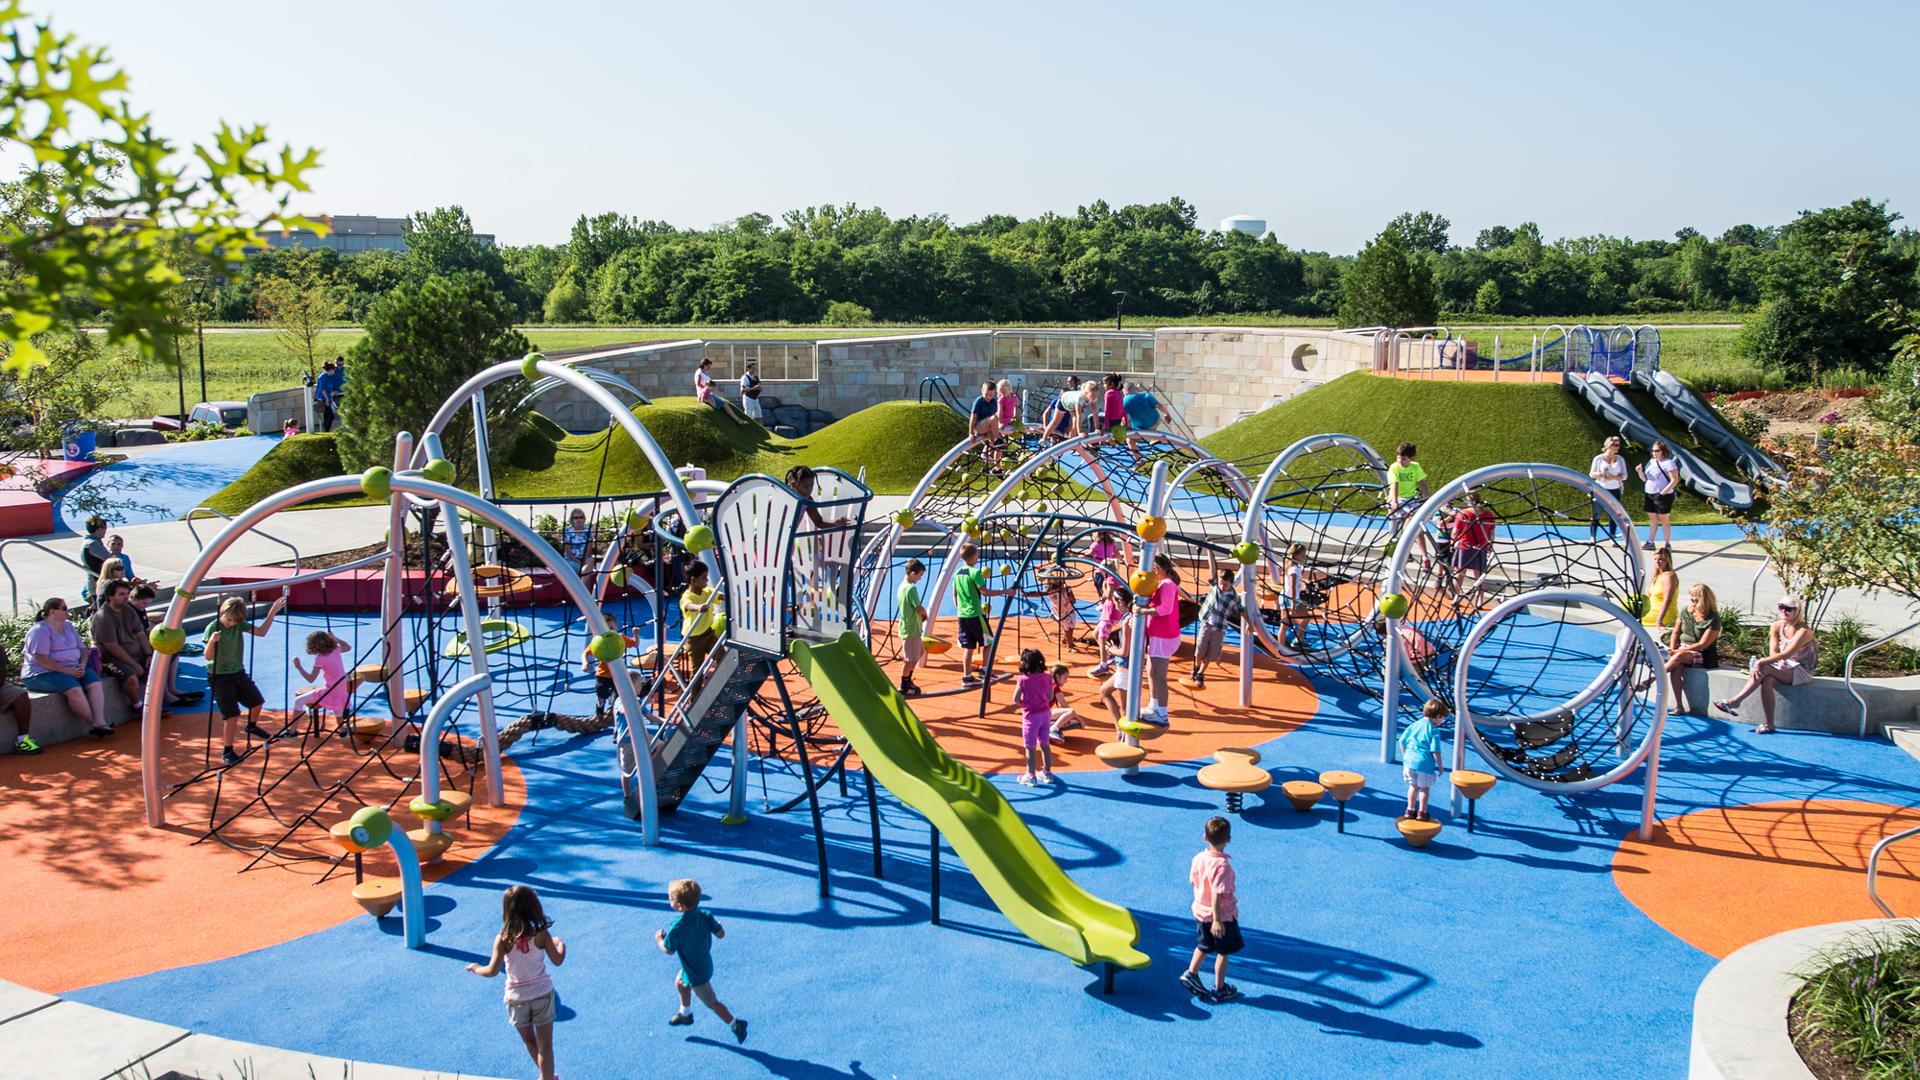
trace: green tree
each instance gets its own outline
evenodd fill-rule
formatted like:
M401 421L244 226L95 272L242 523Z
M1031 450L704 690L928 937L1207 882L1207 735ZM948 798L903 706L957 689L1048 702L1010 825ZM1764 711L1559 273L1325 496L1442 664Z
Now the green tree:
M320 335L338 315L341 305L333 284L321 271L317 252L308 251L283 274L263 280L254 291L255 314L273 326L275 343L305 367L309 378L317 376Z
M1476 313L1486 315L1497 315L1501 313L1504 298L1496 280L1488 279L1479 286L1475 293L1473 304L1473 309Z
M577 323L590 321L592 314L590 296L580 280L580 275L576 268L570 266L563 272L546 297L543 309L544 320L549 323Z
M1823 371L1847 366L1877 372L1886 368L1899 334L1881 315L1889 309L1914 307L1920 296L1914 256L1895 240L1894 224L1900 219L1883 204L1860 198L1843 207L1804 212L1784 229L1768 263L1762 288L1763 305L1742 331L1741 350L1770 369L1815 382Z
M873 313L870 309L850 301L839 300L831 303L827 306L821 321L826 325L836 327L859 326L870 325L873 321Z
M407 273L414 282L421 282L432 276L450 276L465 272L476 272L484 276L494 288L512 301L516 300L517 286L508 273L500 250L476 234L464 209L455 205L416 213L407 220L404 229Z
M1419 212L1403 212L1389 222L1388 229L1399 233L1409 251L1438 255L1447 251L1450 245L1451 223L1445 216L1424 210Z
M1386 326L1401 327L1431 325L1437 320L1437 301L1430 270L1425 259L1411 256L1401 232L1391 226L1367 244L1341 278L1340 322L1350 326Z
M513 326L516 311L484 276L471 272L451 276L431 275L421 282L404 284L372 307L364 334L349 350L350 374L346 384L338 445L342 462L352 469L391 464L395 435L402 430L420 434L438 406L471 375L489 364L526 354L532 346ZM498 407L515 395L489 394L492 445L510 446L523 416L515 407ZM471 431L463 420L442 436L450 459L465 471L471 460Z
M265 128L220 126L211 142L182 148L155 133L150 115L136 111L129 98L127 77L101 48L84 45L29 17L14 0L0 4L0 57L9 69L0 89L0 145L23 169L0 195L0 348L14 368L45 361L38 336L71 330L104 316L106 343L132 342L145 356L170 358L169 335L177 319L171 250L182 244L207 263L237 262L249 245L264 245L260 226L321 228L285 209L292 194L309 190L303 174L317 163L317 151L270 150Z

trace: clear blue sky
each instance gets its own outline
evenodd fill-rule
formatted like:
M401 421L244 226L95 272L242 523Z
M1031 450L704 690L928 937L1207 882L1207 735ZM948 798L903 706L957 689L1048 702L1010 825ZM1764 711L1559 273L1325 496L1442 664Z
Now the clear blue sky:
M1400 210L1430 208L1450 217L1457 242L1489 224L1537 220L1548 237L1601 233L1662 237L1687 224L1713 234L1735 223L1779 224L1797 211L1868 195L1920 213L1920 84L1912 67L1920 4L1661 3L1390 3L681 3L341 0L325 3L87 0L47 7L63 28L110 47L133 77L136 99L173 138L200 137L220 118L268 123L275 136L325 150L309 211L394 215L454 202L505 243L562 242L577 214L613 210L692 227L828 201L880 206L894 215L946 212L954 221L1185 196L1209 226L1233 212L1263 216L1289 245L1348 253Z

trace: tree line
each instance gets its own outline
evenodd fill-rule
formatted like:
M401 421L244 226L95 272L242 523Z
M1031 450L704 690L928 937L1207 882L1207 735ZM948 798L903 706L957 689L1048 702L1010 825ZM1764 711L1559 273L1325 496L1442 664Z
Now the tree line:
M273 317L317 294L328 317L362 322L377 301L403 284L466 271L486 277L518 320L532 322L627 324L779 322L843 325L870 322L1091 322L1113 317L1122 290L1126 313L1149 318L1246 315L1335 317L1350 325L1428 325L1446 319L1727 310L1751 313L1746 348L1755 359L1802 376L1842 367L1881 369L1898 321L1920 298L1914 277L1920 238L1881 203L1867 200L1805 213L1781 226L1738 225L1714 237L1683 228L1671 240L1594 236L1546 240L1536 222L1482 229L1470 245L1453 244L1451 222L1431 210L1400 214L1353 257L1294 250L1276 238L1200 228L1193 207L1177 197L1158 204L1112 207L1104 202L1025 220L999 214L959 226L939 215L894 218L875 208L820 206L788 212L778 221L758 213L709 229L688 229L613 213L578 219L566 244L495 247L479 240L459 206L419 213L408 221L406 252L277 249L253 254L209 298L209 316L229 320Z

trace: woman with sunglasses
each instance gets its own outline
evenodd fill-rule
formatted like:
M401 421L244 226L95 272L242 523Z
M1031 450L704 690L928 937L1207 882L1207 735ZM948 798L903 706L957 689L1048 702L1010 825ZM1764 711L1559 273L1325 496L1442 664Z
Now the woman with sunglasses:
M70 621L67 603L58 597L46 601L37 612L35 624L26 635L23 651L26 655L23 684L29 691L62 695L71 711L87 724L90 733L101 738L111 735L112 729L105 719L104 692L100 677L89 665L88 650Z
M1779 616L1770 626L1769 635L1771 650L1768 655L1757 659L1746 683L1732 698L1712 703L1714 708L1731 717L1737 717L1740 703L1758 689L1761 697L1764 719L1755 729L1756 735L1774 732L1776 686L1798 686L1810 682L1818 661L1818 644L1814 630L1804 621L1799 601L1793 597L1785 597L1777 605Z
M1651 445L1649 460L1637 470L1645 488L1644 509L1648 518L1647 538L1643 545L1643 550L1652 551L1661 546L1670 546L1672 542L1671 512L1680 479L1679 469L1669 445L1663 441L1656 441ZM1662 527L1665 531L1664 541L1657 538Z

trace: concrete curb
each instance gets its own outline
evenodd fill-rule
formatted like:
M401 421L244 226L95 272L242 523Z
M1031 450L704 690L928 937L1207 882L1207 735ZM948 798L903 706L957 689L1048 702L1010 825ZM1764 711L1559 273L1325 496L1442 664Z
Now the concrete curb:
M1776 726L1784 730L1812 731L1857 736L1860 732L1860 705L1847 691L1843 678L1821 676L1804 685L1777 691ZM1867 734L1880 735L1889 724L1913 721L1920 706L1920 675L1878 679L1856 678L1853 683L1867 703ZM1724 667L1710 670L1691 668L1684 675L1689 715L1708 715L1711 701L1732 697L1746 681L1745 669ZM1764 716L1757 693L1741 703L1741 713L1732 723L1759 724ZM1715 712L1716 719L1729 719Z
M1833 923L1796 929L1751 943L1723 959L1703 980L1694 1001L1689 1080L1811 1080L1812 1076L1792 1044L1786 1021L1789 1005L1802 982L1792 974L1816 953L1859 933L1913 921L1876 919Z

